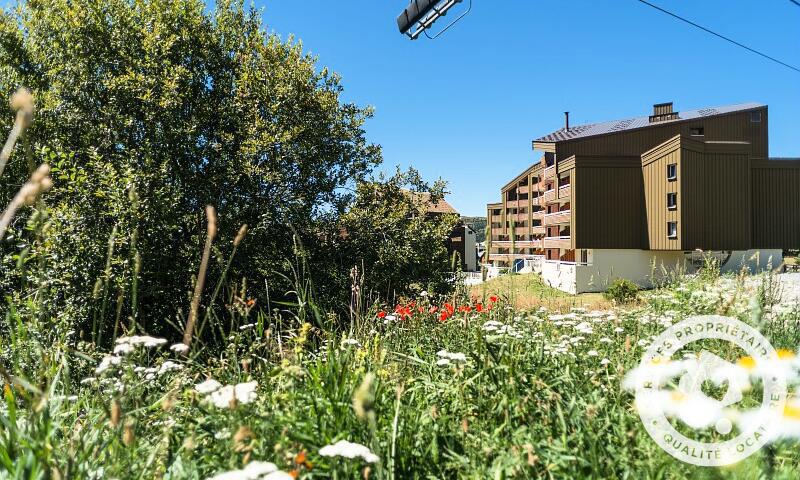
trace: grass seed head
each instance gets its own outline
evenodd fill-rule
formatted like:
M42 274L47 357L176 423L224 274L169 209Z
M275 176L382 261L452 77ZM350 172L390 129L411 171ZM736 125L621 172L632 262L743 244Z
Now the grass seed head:
M238 247L243 240L248 230L248 226L247 224L243 224L240 228L233 242L234 247Z
M110 409L110 423L112 427L116 427L119 425L121 416L121 407L118 401L116 399L112 401Z

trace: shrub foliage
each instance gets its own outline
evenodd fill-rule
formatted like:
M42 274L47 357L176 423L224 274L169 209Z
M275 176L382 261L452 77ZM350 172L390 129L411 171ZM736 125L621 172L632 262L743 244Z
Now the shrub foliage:
M121 0L47 0L24 3L0 17L0 92L9 94L20 86L31 88L37 99L36 119L3 176L0 198L9 199L29 175L30 166L45 161L52 164L56 185L40 213L47 232L37 243L25 227L31 215L19 215L8 238L0 244L0 285L5 293L15 291L31 277L49 279L49 313L88 320L102 312L107 323L116 303L123 318L133 315L146 330L163 333L164 320L184 308L203 245L203 205L216 205L221 227L208 277L217 279L232 248L231 242L242 224L249 224L248 236L230 265L228 279L250 278L247 295L265 303L267 293L280 296L290 288L291 271L285 263L303 245L311 276L332 303L348 296L347 270L362 263L383 265L387 249L353 224L363 201L347 219L349 228L370 238L351 237L344 250L328 233L341 229L340 218L354 202L353 188L381 162L380 147L367 141L363 126L373 111L341 100L341 79L304 52L300 43L265 33L259 12L245 9L241 2L221 1L210 11L198 0L139 1ZM18 252L33 245L23 260L30 268L20 272ZM14 115L0 115L7 132ZM437 255L419 257L428 266Z

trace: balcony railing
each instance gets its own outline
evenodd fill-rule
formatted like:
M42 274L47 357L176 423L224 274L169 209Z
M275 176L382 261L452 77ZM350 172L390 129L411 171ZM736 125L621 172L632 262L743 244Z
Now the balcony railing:
M556 199L556 189L549 189L551 190L547 190L544 194L544 201L546 202L550 202Z
M541 239L533 239L531 240L515 240L513 244L515 248L543 248L543 244ZM492 240L491 243L491 248L510 248L512 245L512 241L508 240Z
M532 212L531 216L532 216L533 219L542 219L545 214L545 210L543 209L540 210Z
M568 249L571 245L571 237L567 235L568 236L548 237L544 237L544 248L564 248Z
M546 179L555 176L556 170L556 165L551 165L553 166L547 167L544 170L544 178Z
M544 215L543 223L547 226L550 225L556 225L570 223L571 219L571 210L564 210L562 211L556 212Z
M519 200L515 200L517 199L513 200L508 200L506 203L506 208L514 208L518 207L519 203Z
M593 264L586 262L585 262L563 261L561 260L545 260L546 263L553 263L563 265L569 265L586 266L590 266Z
M543 226L535 226L531 227L531 234L536 235L544 235L546 232L546 228Z
M560 186L558 190L558 195L559 199L569 199L571 196L571 186L572 185L568 184L566 185Z
M500 259L501 258L512 258L522 260L532 260L536 258L541 257L540 256L528 254L513 254L507 253L509 254L503 253L505 254L490 254L489 257L491 259L496 258Z

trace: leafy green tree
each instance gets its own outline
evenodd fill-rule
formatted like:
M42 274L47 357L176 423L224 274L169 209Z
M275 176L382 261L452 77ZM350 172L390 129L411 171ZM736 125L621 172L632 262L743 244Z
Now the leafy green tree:
M0 199L8 199L29 174L22 152L27 145L37 161L53 162L55 186L47 198L48 239L26 257L31 266L46 264L53 313L66 312L88 321L102 311L107 322L113 309L104 305L121 300L123 316L137 314L137 321L152 331L177 312L184 312L203 244L203 205L215 204L220 216L220 232L211 272L212 284L242 223L251 228L231 267L231 276L252 278L250 295L263 299L265 277L278 294L288 288L280 274L285 259L293 254L293 235L309 246L320 242L319 230L344 211L352 196L345 187L364 178L381 159L380 147L367 142L363 126L372 110L342 101L340 77L317 65L298 43L265 33L259 12L245 9L241 2L220 1L210 10L199 0L31 0L1 14L0 21L0 93L8 95L22 85L31 89L38 100L35 120L0 181ZM10 239L0 244L4 258L0 271L0 283L7 292L25 280L11 273L20 247L29 244L20 218ZM4 132L9 130L13 115L0 115ZM98 278L107 280L97 289Z
M446 248L446 240L459 218L454 214L441 214L433 215L428 212L429 203L435 203L443 198L445 183L440 180L431 185L424 182L416 171L412 169L406 172L398 171L393 175L358 183L355 201L341 219L338 240L338 250L342 265L357 266L363 274L365 289L375 297L386 300L398 295L408 295L423 290L443 292L449 290L452 273L451 261Z

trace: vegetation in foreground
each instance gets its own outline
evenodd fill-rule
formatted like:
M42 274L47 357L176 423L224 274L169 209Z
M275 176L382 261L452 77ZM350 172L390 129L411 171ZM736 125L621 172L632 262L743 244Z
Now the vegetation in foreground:
M233 471L228 478L267 478L252 473L275 468L301 478L760 478L797 478L800 455L794 442L800 434L800 410L786 408L786 437L733 467L713 469L688 466L665 454L644 431L622 382L655 334L689 315L720 313L757 325L795 367L800 317L797 305L781 303L772 277L721 277L700 275L644 294L640 303L598 312L577 308L564 312L514 309L503 296L434 298L424 295L395 307L355 317L345 332L321 331L299 316L298 328L285 328L285 321L241 306L231 307L224 348L184 356L184 343L171 347L163 340L142 336L117 338L114 352L103 352L46 318L10 314L3 325L5 394L0 441L0 461L8 478L202 478Z

